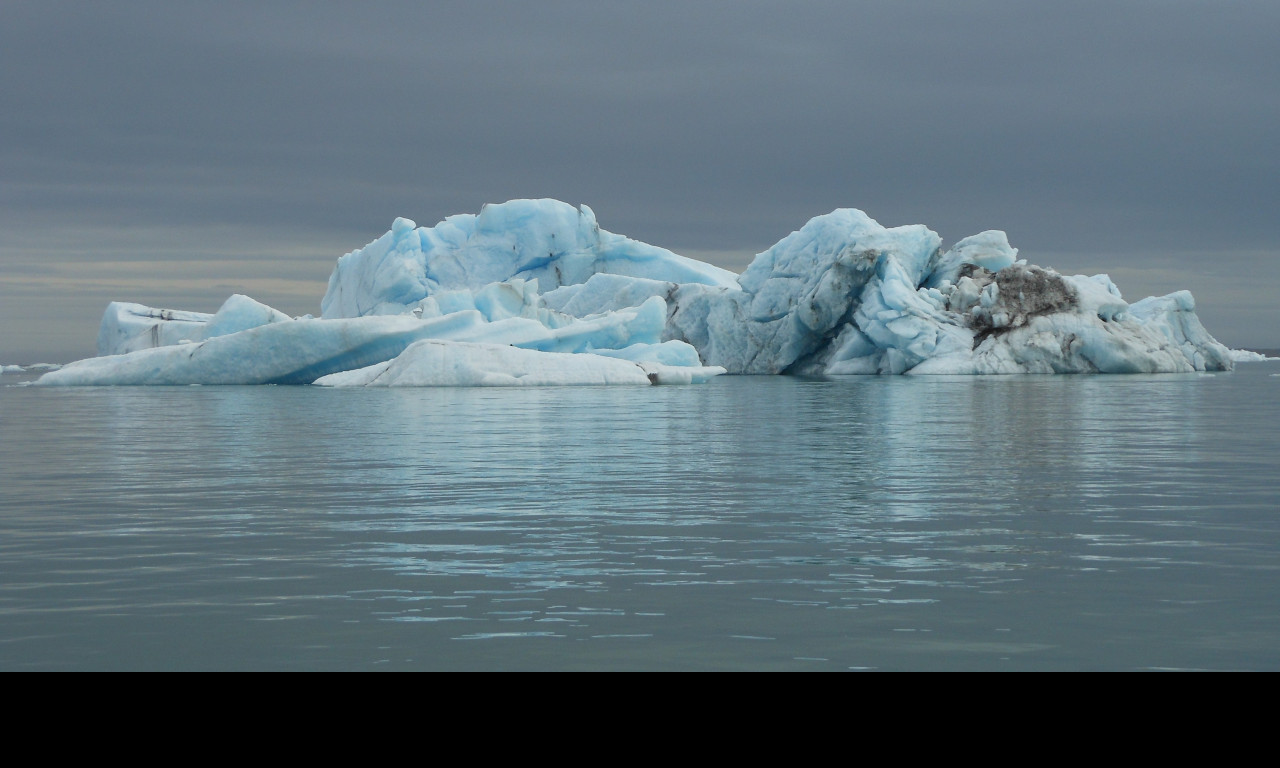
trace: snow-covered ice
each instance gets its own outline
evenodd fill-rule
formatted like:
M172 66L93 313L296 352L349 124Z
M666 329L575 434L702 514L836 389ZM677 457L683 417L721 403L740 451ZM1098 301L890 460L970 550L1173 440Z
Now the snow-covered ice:
M321 305L322 318L293 318L244 296L232 296L214 315L113 302L102 319L98 356L43 376L39 384L322 384L330 386L457 386L703 382L717 374L957 374L1178 372L1228 370L1244 356L1219 344L1200 324L1189 291L1128 303L1107 275L1062 275L1022 260L1003 232L993 230L966 237L944 250L941 236L920 224L887 228L857 209L841 209L816 217L759 255L741 276L601 229L592 210L551 200L516 200L453 216L428 229L401 217L382 237L338 260Z

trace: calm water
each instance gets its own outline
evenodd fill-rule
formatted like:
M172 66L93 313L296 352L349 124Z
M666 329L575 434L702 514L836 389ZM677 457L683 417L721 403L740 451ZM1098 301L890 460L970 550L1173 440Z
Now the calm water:
M0 386L0 669L748 669L1280 669L1280 364L1245 364L1234 374L1145 377L853 378L834 380L728 376L694 387L356 391L277 387L45 389Z

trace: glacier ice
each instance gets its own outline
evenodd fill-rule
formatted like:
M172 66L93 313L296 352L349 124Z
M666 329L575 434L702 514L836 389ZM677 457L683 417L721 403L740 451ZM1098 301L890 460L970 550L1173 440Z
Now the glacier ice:
M548 200L516 200L448 218L429 229L399 217L385 235L337 260L321 305L321 318L292 318L242 295L231 296L214 315L116 302L108 306L98 337L99 355L42 376L39 384L320 384L330 386L458 386L701 382L720 374L914 374L1141 373L1229 370L1237 356L1213 339L1200 323L1189 291L1128 303L1107 275L1064 275L1022 260L1003 232L992 230L966 237L944 251L941 236L920 224L887 228L857 209L840 209L813 219L756 257L741 276L601 229L591 208Z

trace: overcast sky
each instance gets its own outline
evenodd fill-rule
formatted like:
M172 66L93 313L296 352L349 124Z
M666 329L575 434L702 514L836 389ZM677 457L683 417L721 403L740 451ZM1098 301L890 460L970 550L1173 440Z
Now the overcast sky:
M75 2L4 0L0 7L0 364L91 356L101 312L111 299L211 312L232 292L246 293L292 314L316 313L335 258L378 237L397 215L425 224L515 197L551 197L592 206L604 228L735 269L812 217L839 207L859 207L887 226L924 222L950 243L984 229L1004 229L1024 258L1064 272L1109 272L1129 300L1190 287L1207 328L1231 346L1280 347L1280 129L1280 1L932 2L457 2Z

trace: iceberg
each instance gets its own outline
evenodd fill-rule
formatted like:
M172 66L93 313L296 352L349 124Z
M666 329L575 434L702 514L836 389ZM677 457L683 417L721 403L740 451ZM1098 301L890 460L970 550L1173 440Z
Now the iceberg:
M741 275L602 230L590 208L549 200L517 200L450 217L429 228L398 217L385 235L337 260L318 317L293 318L245 296L233 295L213 315L116 302L108 306L99 331L97 356L43 375L39 385L317 384L323 386L522 386L702 383L719 374L897 374L1142 373L1230 370L1241 356L1220 344L1201 326L1189 291L1128 303L1107 275L1067 275L1029 264L997 229L965 237L944 251L941 236L921 224L886 228L858 209L841 209L816 217L759 255Z

